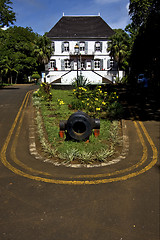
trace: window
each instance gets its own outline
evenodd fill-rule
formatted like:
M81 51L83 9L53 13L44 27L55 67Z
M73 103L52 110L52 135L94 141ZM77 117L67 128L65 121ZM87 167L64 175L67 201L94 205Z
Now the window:
M65 69L67 69L71 67L70 65L70 61L71 60L67 59L64 61Z
M79 46L80 50L81 51L85 51L85 42L80 42Z
M64 50L65 52L69 52L69 42L64 42Z
M51 60L50 63L50 67L51 69L55 69L56 67L56 61L55 60Z
M55 51L55 42L52 42L51 45L53 52Z
M96 59L94 62L94 65L95 69L100 69L100 59Z
M83 60L81 63L81 70L84 70L85 68L85 62Z
M95 51L101 52L102 50L102 42L96 42L95 45Z

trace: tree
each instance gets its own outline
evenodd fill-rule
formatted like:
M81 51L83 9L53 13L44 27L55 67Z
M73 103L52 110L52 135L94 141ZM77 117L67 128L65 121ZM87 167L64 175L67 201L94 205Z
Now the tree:
M19 81L23 82L37 70L40 75L44 68L45 64L49 61L51 55L52 49L50 40L46 36L42 36L35 34L31 28L26 28L14 26L9 28L5 31L0 29L0 72L1 78L10 82L15 82Z
M150 12L151 7L153 3L153 0L130 0L129 11L129 15L131 16L132 24L136 29L140 27L141 25L142 27L142 24L146 22L146 18L147 19Z
M51 42L49 38L46 37L46 35L42 36L38 36L36 40L35 45L34 54L36 55L40 70L43 71L45 68L45 66L49 61L53 50L51 46Z
M5 31L1 30L0 35L0 48L1 52L0 59L0 68L2 77L10 79L10 83L14 78L15 83L18 79L22 81L26 77L32 74L32 73L38 65L36 57L34 55L34 43L37 37L37 35L29 28L18 27L14 26L16 27L11 27L9 28Z
M158 83L160 74L160 36L159 32L160 20L160 4L159 0L131 0L130 12L132 21L131 26L135 26L136 32L133 31L134 39L132 46L132 50L131 52L130 59L131 73L132 79L139 74L145 72L151 80L154 80L154 83ZM141 13L145 12L144 17ZM144 9L141 7L144 6ZM134 1L134 6L133 4Z
M136 38L136 37L139 33L139 30L141 26L146 23L147 20L149 15L150 15L151 11L157 7L156 4L157 4L159 0L130 0L129 10L129 14L131 18L131 24L127 25L125 29L126 32L128 32L131 38L131 44L132 46L134 42Z
M110 51L110 56L117 62L118 68L118 73L120 69L121 70L126 70L126 69L128 65L128 61L127 61L129 54L129 50L130 50L129 46L129 42L130 40L128 35L124 30L120 29L115 29L115 34L110 38L111 42L110 40L108 47L108 51Z
M4 28L2 27L7 26L7 27L11 24L13 24L16 20L15 14L12 10L12 7L10 5L13 3L9 0L1 0L0 3L0 28Z

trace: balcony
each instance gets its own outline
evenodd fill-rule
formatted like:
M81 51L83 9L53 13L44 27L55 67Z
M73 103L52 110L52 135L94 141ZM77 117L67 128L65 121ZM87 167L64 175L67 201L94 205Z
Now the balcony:
M80 51L78 55L93 55L96 53L92 50L94 49L88 49L88 51ZM74 52L76 51L72 50L74 51L70 51L69 54L71 56L75 56L78 54Z

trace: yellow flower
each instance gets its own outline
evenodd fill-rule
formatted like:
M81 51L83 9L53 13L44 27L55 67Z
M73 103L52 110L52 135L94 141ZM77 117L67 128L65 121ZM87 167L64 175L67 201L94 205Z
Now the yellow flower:
M63 100L59 99L58 100L58 104L60 105L64 105L65 104Z
M95 101L98 101L98 98L95 98Z
M103 101L102 104L105 105L107 104Z
M100 111L102 109L100 108L96 108L96 111Z
M64 102L62 101L59 102L60 105L64 105Z

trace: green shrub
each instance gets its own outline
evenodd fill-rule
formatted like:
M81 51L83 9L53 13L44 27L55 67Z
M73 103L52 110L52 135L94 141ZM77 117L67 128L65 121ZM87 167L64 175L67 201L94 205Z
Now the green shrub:
M91 90L89 88L85 87L80 87L76 88L73 90L75 98L74 101L71 102L70 107L72 109L76 109L83 110L89 114L90 116L97 117L109 118L114 119L118 118L118 119L122 117L122 107L120 103L118 102L118 98L119 98L116 92L113 92L109 93L104 90L102 86L97 86L95 89Z
M40 86L40 88L36 91L34 93L35 96L40 97L46 101L46 102L50 102L52 100L51 85L50 85L46 83L42 83Z

